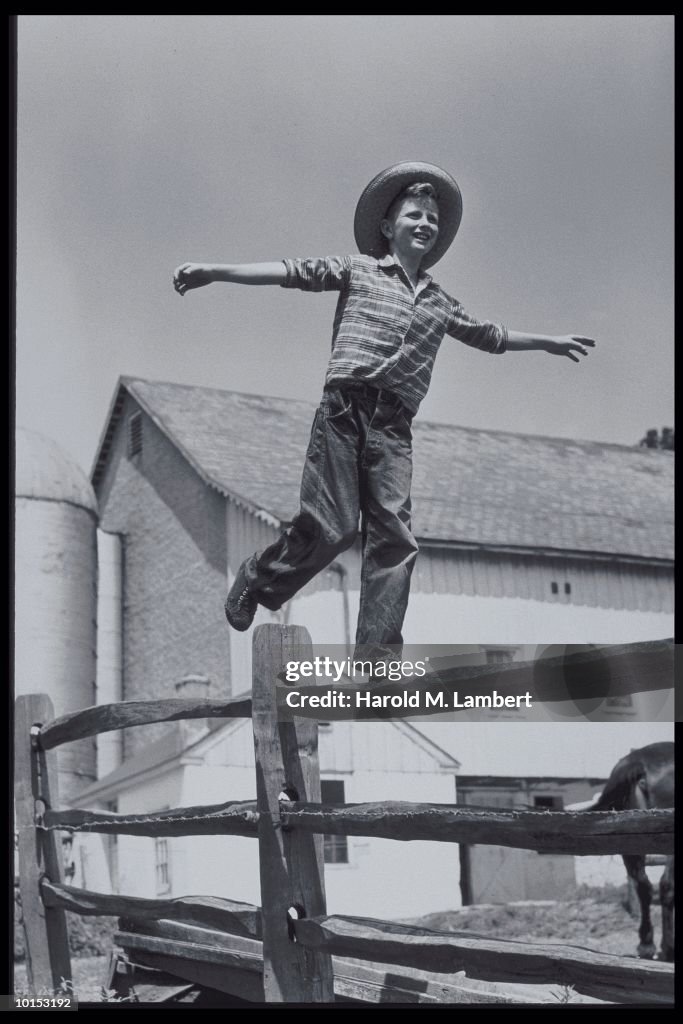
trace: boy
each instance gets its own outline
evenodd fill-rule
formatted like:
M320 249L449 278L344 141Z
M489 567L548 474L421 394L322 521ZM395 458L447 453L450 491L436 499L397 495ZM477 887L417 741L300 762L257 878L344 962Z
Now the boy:
M173 283L179 294L215 281L249 284L276 284L313 291L339 290L331 353L322 400L315 416L301 484L301 508L288 529L265 552L248 557L240 568L226 602L226 617L235 630L249 629L259 603L275 611L355 540L361 515L362 565L356 656L379 658L399 655L411 575L418 548L411 532L410 491L412 470L411 421L429 387L434 360L444 333L490 353L539 349L577 361L594 341L574 336L553 337L511 331L498 324L476 321L424 271L444 255L459 228L462 206L458 185L447 173L431 164L412 162L390 166L370 182L358 202L353 228L361 256L227 266L185 263L176 270Z

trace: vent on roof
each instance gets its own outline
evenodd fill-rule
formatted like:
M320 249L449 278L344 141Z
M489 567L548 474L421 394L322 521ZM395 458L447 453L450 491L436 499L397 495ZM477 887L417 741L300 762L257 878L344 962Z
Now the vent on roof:
M128 418L128 457L132 458L142 452L143 442L142 429L143 425L141 412L135 412Z

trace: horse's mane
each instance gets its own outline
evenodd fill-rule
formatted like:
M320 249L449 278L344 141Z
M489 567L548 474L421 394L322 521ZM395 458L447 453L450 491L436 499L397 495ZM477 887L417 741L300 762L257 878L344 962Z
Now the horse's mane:
M639 781L646 776L646 766L640 758L633 758L629 755L616 765L601 795L596 802L586 809L590 811L609 810L625 810L633 807L632 798L634 790Z

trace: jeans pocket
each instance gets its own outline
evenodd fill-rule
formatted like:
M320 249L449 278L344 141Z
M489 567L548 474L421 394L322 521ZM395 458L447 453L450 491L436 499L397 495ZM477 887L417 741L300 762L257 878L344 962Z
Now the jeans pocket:
M349 395L341 389L335 388L327 388L324 397L321 407L323 410L325 419L329 422L344 418L350 412L352 405L352 401Z

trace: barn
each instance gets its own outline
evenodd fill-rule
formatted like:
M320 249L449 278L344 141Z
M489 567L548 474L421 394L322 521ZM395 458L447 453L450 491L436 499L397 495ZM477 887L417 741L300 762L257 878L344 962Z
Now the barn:
M418 421L415 425L414 529L421 545L405 629L406 643L456 644L472 663L532 658L539 644L607 644L668 637L673 632L673 457L668 451L467 429ZM314 410L308 403L121 377L100 440L91 480L98 502L98 702L172 696L191 689L208 698L241 693L250 685L250 636L226 628L222 607L226 589L245 555L270 543L296 510L299 476ZM404 723L336 723L321 728L321 770L328 800L352 802L376 798L558 807L591 798L601 779L531 774L512 763L501 775L474 774L469 754L456 783L459 761L436 743L433 730ZM570 891L575 883L574 859L465 847L350 840L343 849L330 838L326 850L329 904L342 913L349 884L334 881L350 871L367 912L388 916L473 901L545 896ZM207 723L152 727L100 738L97 781L78 795L77 805L136 811L253 796L253 749L244 725ZM75 871L79 883L107 887L106 873L126 891L187 892L193 888L222 893L221 854L179 841L151 843L125 836L108 843L106 867L99 852L82 845ZM350 644L358 603L360 549L358 542L277 614L260 608L256 620L305 624L317 644ZM381 882L383 857L399 857L395 871L412 881L389 910ZM247 890L254 871L246 840L233 839L230 860L242 866ZM620 698L609 711L614 721L646 719L648 711ZM429 883L447 877L451 885Z
M523 645L625 643L673 635L673 453L661 450L470 429L418 421L414 425L413 526L420 545L404 632L406 643L468 645L495 660L510 657ZM92 476L100 517L100 602L97 615L119 656L108 658L97 687L112 700L168 695L175 681L197 672L209 678L211 697L242 691L249 677L250 635L227 630L222 609L226 590L244 556L271 542L297 509L299 480L314 410L310 403L123 377L118 383L97 451ZM306 626L317 644L348 644L352 639L358 605L360 548L358 542L276 614L260 608L255 622L288 621ZM125 738L125 757L136 752L143 740L132 731Z

